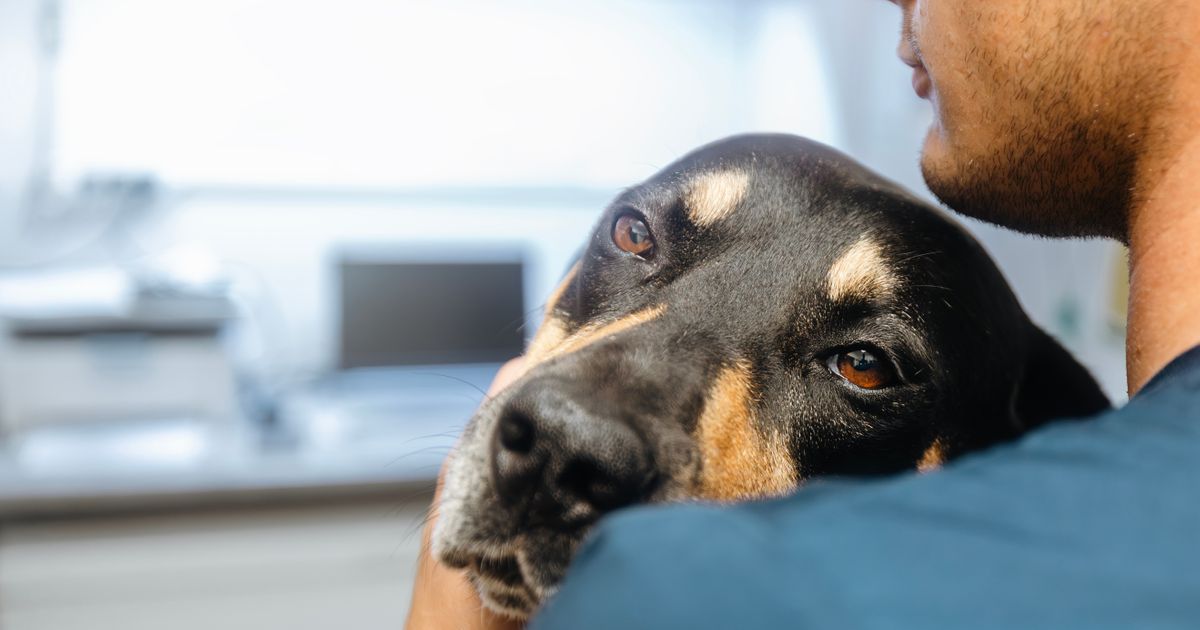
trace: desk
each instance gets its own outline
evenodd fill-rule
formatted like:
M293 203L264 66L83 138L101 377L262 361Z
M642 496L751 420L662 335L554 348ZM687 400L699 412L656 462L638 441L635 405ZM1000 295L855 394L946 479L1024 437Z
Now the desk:
M420 524L431 495L419 494L401 498L315 503L283 507L184 511L167 514L131 515L9 522L0 526L0 626L6 630L214 630L327 630L334 628L364 630L401 628L407 611L420 536Z

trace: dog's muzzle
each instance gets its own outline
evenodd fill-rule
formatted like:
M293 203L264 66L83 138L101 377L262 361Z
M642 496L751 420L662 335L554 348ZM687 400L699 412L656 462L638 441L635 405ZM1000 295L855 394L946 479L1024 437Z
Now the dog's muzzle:
M694 486L699 461L697 448L682 419L694 414L705 394L703 377L676 367L685 364L664 348L654 353L635 353L630 348L645 348L646 342L626 345L619 339L611 339L537 367L485 405L472 420L449 463L434 535L434 551L445 564L466 569L490 607L515 616L526 616L555 591L580 543L597 520L613 510L635 504L683 500Z
M592 524L600 515L618 508L645 500L653 490L656 477L652 454L647 443L632 425L631 420L590 408L599 406L595 400L583 400L571 394L568 387L551 376L527 381L504 405L490 439L491 476L496 494L503 505L527 526L569 531Z

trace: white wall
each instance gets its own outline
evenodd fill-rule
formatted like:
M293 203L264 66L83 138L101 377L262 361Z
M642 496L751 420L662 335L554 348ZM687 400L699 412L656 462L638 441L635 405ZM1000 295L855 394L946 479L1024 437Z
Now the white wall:
M895 59L899 10L880 0L603 0L555 0L404 2L292 0L216 0L184 3L155 0L65 0L54 162L59 183L67 187L90 172L154 172L175 192L190 191L141 242L147 252L189 240L257 271L284 312L278 360L309 370L331 364L326 275L327 252L344 241L438 239L455 244L514 238L530 247L537 268L530 282L531 304L547 291L605 199L699 144L737 131L774 130L805 134L833 144L901 183L927 195L916 162L930 117L928 106L912 94L907 70ZM1115 395L1124 391L1119 249L1109 243L1043 241L968 222L999 262L1032 315L1083 357ZM0 105L0 130L16 139L0 144L0 204L11 206L27 165L32 35L27 29L35 4L30 0L0 2L4 76L27 77ZM492 204L479 191L496 186L517 191ZM564 200L554 207L524 199L555 190ZM471 201L446 202L444 192L464 191ZM422 190L444 197L440 203L420 201ZM315 200L295 202L303 190L320 191ZM0 231L12 215L0 208Z
M785 129L837 144L839 137L809 2L767 7L731 0L606 0L599 2L560 0L408 2L255 0L167 3L156 0L73 0L64 9L56 162L59 182L66 187L90 173L152 171L175 192L169 213L138 240L148 253L188 243L207 249L261 280L270 363L279 370L308 372L333 365L329 254L349 242L392 242L400 250L424 239L450 249L501 240L526 247L532 266L528 284L531 307L548 294L609 198L700 144L737 132Z
M13 239L19 218L18 207L23 196L34 156L33 150L36 90L38 79L37 32L38 2L34 0L4 0L0 5L0 99L0 246Z
M383 188L443 186L624 186L699 144L751 127L762 102L793 113L770 121L796 123L813 135L832 140L824 89L802 100L760 99L744 58L757 29L752 4L732 1L558 0L447 0L440 2L245 0L166 2L159 0L72 0L65 5L57 164L60 176L69 181L91 171L152 170L170 184ZM796 80L819 73L822 64L804 30L799 30L790 66Z

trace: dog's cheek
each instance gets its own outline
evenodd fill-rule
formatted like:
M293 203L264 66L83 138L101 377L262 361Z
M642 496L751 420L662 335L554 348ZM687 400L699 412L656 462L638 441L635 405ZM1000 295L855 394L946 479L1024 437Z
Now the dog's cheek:
M781 434L763 432L755 420L754 387L748 364L738 363L722 370L713 383L696 429L696 439L702 459L696 493L697 498L720 501L736 501L782 495L794 489L798 483L796 467L787 442Z
M655 457L661 482L653 495L647 498L647 503L680 502L695 498L695 488L699 485L701 470L701 458L698 445L694 437L681 430L656 436L654 442L658 444Z

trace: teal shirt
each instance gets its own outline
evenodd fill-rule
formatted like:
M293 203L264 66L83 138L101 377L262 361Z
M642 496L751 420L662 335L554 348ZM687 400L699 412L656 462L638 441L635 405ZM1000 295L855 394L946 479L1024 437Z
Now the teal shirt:
M1200 351L1199 347L1178 358L1124 407L1087 422L1053 424L1014 443L961 459L937 472L869 481L836 480L813 483L789 498L729 507L694 505L632 508L602 522L577 557L562 588L532 624L536 629L647 628L1088 628L1200 628Z

